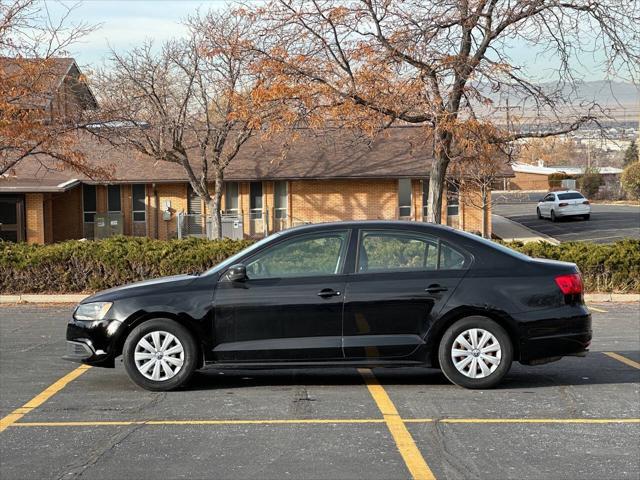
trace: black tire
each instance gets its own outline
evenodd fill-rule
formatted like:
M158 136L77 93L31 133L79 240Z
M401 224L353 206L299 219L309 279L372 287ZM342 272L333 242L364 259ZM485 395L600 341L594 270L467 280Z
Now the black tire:
M480 316L470 316L457 321L446 330L440 342L438 356L440 367L445 375L452 383L468 389L484 389L491 388L497 385L509 371L513 360L513 346L507 333L501 326L491 319ZM500 346L501 356L498 366L491 373L481 378L472 378L459 371L454 364L452 353L454 342L458 336L466 331L475 328L480 328L490 333Z
M556 222L557 220L557 218L553 209L552 211L551 209L550 218L552 222Z
M198 365L198 349L196 341L187 329L175 321L168 319L154 319L145 322L138 326L128 335L123 348L123 360L126 371L132 381L145 389L153 391L167 391L176 389L184 385L191 377ZM139 370L135 360L136 349L141 339L153 332L166 332L174 336L179 342L183 350L182 359L183 363L177 372L172 377L161 380L155 380L148 378Z
M541 212L539 208L535 209L537 210L537 217L538 219L542 219L542 217Z
M586 221L590 220L590 214L586 214L588 215L584 215L583 218Z

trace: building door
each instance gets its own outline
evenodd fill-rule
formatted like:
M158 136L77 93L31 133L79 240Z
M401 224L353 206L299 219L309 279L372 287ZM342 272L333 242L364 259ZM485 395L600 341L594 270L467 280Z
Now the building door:
M24 241L26 237L25 233L24 210L24 196L0 196L0 240L16 242Z
M206 224L202 209L202 200L195 192L189 184L187 206L188 211L187 222L187 235L192 236L203 237L206 231Z

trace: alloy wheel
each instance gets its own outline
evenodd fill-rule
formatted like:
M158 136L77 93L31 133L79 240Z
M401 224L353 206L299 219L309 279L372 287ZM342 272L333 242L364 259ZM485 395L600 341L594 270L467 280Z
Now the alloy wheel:
M476 379L489 377L497 368L500 364L502 356L502 350L500 344L494 335L488 331L480 328L473 328L464 331L457 336L452 345L451 356L455 368L461 373L467 377Z
M148 379L155 381L165 381L174 377L181 369L184 363L185 357L184 347L177 337L170 333L165 331L152 331L143 336L136 345L134 352L134 359L136 367L141 374Z

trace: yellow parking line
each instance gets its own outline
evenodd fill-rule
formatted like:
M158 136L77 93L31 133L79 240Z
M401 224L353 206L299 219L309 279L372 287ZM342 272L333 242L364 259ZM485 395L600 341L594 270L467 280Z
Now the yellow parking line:
M608 311L588 305L589 306L587 306L590 311L594 311L600 313L608 313Z
M269 420L141 420L109 421L76 421L54 422L15 422L9 426L13 427L97 427L101 426L160 425L282 425L337 424L374 424L387 423L386 419L273 419ZM414 418L412 419L400 419L405 423L450 423L479 424L635 424L640 423L640 418L444 418L440 419L424 418Z
M415 443L405 424L387 393L377 380L373 373L370 369L358 369L366 384L369 391L382 414L385 422L408 469L413 479L428 480L436 480L433 474Z
M58 380L21 407L16 409L11 413L0 420L0 433L8 427L15 423L26 414L45 403L50 398L65 387L69 383L78 377L91 367L86 365L82 365Z
M608 356L636 369L640 369L640 363L634 361L621 355L614 352L601 352Z

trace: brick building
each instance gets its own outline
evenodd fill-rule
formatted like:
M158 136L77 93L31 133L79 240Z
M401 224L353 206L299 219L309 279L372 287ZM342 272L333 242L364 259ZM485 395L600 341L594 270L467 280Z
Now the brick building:
M400 219L423 221L426 217L430 157L420 129L413 127L390 128L372 141L345 130L299 131L298 139L284 150L285 139L255 137L249 140L225 171L225 188L221 207L225 218L234 219L233 227L240 230L240 236L257 237L299 224L352 219ZM172 163L154 161L135 152L118 149L85 132L79 133L78 144L84 151L88 163L110 168L112 172L108 179L97 180L84 177L73 171L59 169L45 158L27 158L0 180L0 238L7 240L47 243L71 239L100 237L115 233L165 239L188 235L204 235L206 231L206 205L192 192L182 167ZM453 182L448 189L442 212L447 224L470 231L480 231L484 212L467 200L478 194L471 189L459 191ZM85 97L88 93L77 87L69 90ZM504 177L512 176L510 168L505 167ZM73 62L72 74L78 69Z

